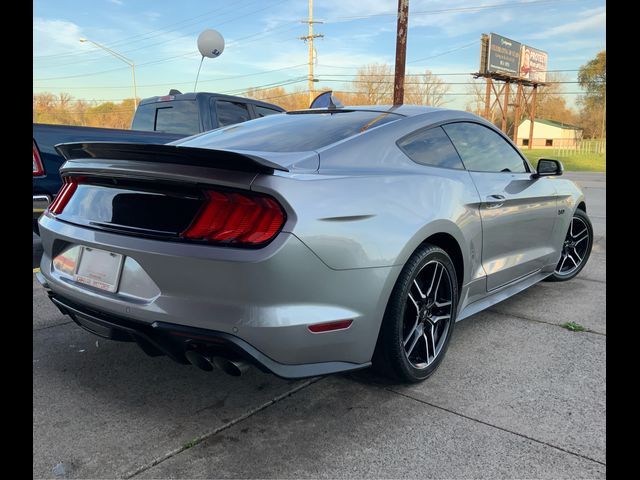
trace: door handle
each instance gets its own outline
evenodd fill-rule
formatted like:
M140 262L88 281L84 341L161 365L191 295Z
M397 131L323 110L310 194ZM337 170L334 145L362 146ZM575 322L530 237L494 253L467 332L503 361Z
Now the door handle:
M498 208L502 206L504 204L505 196L497 194L493 194L495 195L489 195L486 200L486 208L489 209Z

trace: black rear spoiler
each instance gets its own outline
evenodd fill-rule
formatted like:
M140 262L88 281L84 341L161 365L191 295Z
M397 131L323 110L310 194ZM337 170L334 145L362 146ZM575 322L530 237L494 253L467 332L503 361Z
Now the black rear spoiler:
M143 161L207 167L256 173L273 174L274 170L289 171L288 169L270 161L253 155L230 151L160 144L151 144L112 142L81 142L79 143L62 143L55 146L56 151L66 160L84 159L107 160L122 160Z

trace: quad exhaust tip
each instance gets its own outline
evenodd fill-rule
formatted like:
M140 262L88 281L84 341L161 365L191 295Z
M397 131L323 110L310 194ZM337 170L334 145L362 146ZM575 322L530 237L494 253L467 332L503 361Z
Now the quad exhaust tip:
M242 375L250 366L245 362L237 360L232 360L221 357L213 357L212 361L214 365L229 375L238 377Z
M199 352L195 350L189 350L185 352L185 356L190 363L195 366L205 371L212 371L214 367L210 360Z
M205 371L213 371L214 366L231 376L239 377L249 368L249 364L245 362L237 360L232 360L225 358L216 356L211 358L205 356L201 353L195 350L189 350L185 352L185 356L191 364Z

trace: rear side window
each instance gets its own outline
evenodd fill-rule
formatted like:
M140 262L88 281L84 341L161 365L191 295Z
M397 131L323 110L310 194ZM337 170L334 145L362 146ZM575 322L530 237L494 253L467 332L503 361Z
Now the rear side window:
M140 105L136 111L132 126L132 130L154 131L168 133L173 133L190 135L195 134L200 132L200 125L199 110L196 102L192 100L186 100L182 101L162 102Z
M464 169L464 166L450 140L443 130L439 127L429 129L417 132L401 140L398 144L401 149L414 161L421 164L439 167L458 169Z
M274 114L281 113L283 112L276 110L256 105L254 105L254 107L256 111L258 117L262 117Z
M489 128L475 123L461 122L444 125L443 128L451 139L465 166L469 170L487 172L502 172L523 173L528 171L522 158L506 140Z
M243 103L224 101L216 101L216 112L219 127L230 125L247 121L251 119L247 105Z
M146 104L144 105L139 105L136 110L131 128L132 130L149 131L155 131L155 124L156 104Z

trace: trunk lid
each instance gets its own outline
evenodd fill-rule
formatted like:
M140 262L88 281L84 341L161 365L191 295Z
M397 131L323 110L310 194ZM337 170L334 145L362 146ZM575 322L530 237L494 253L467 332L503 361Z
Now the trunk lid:
M58 219L69 223L131 235L178 241L199 241L238 245L247 239L264 239L266 235L251 235L251 231L233 236L234 227L239 233L238 217L252 223L258 231L272 232L281 217L283 224L288 216L281 204L267 195L251 192L251 184L258 175L288 174L290 169L300 171L294 164L301 159L315 171L318 156L314 151L295 154L232 151L169 145L143 145L131 143L102 142L57 144L56 149L67 160L60 171L66 183L73 183L69 197L59 211L51 209ZM197 224L197 232L206 232L208 218L218 226L218 234L212 229L208 238L186 238ZM230 218L226 224L215 213L217 209ZM202 215L208 215L202 225Z

